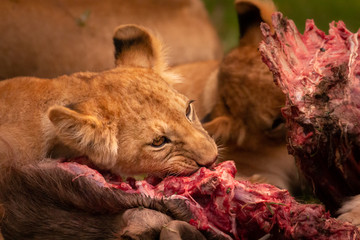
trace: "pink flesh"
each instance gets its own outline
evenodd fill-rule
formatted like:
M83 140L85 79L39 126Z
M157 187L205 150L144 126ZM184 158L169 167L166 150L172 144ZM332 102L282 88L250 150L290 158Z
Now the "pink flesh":
M357 230L353 225L339 222L329 216L322 206L301 204L297 203L286 190L282 190L267 184L253 184L247 181L238 181L234 179L236 171L235 164L229 160L218 165L213 169L202 168L191 176L169 176L155 186L145 181L135 181L133 187L127 182L108 183L100 173L82 164L71 162L58 163L59 167L74 174L74 181L80 177L86 177L93 180L97 184L104 187L115 188L132 193L140 193L155 198L178 198L186 200L195 217L189 222L200 230L210 231L229 239L257 239L269 233L276 239L280 236L284 239L288 239L304 237L310 239L360 239Z
M337 23L331 22L328 35L316 28L313 20L307 20L304 34L299 33L293 21L287 19L277 12L273 17L274 34L270 34L270 28L263 23L261 27L265 39L260 45L259 49L265 62L273 73L275 81L285 94L287 98L285 106L282 110L288 131L288 151L294 156L301 170L314 187L314 191L319 198L331 212L335 213L347 197L360 194L360 75L360 57L359 32L353 33L346 29L345 25L341 20Z

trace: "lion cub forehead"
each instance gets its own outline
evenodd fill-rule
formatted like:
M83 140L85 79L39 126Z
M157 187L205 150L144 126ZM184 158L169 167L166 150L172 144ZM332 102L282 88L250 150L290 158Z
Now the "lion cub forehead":
M114 75L102 82L105 91L112 91L112 89L106 87L108 80L112 82L117 82L118 88L113 94L121 94L120 98L122 99L121 104L126 106L132 110L138 112L142 111L146 112L147 110L152 111L153 108L159 111L165 110L170 111L177 109L183 111L183 108L186 108L188 100L185 96L176 91L164 77L157 73L149 69L129 68L122 68L112 72Z
M133 91L137 91L146 98L154 98L160 100L165 100L170 101L177 100L182 103L187 101L187 98L183 95L177 92L171 85L174 82L175 74L173 78L170 73L165 76L151 70L146 70L141 72L130 77L131 81L129 88L133 90Z

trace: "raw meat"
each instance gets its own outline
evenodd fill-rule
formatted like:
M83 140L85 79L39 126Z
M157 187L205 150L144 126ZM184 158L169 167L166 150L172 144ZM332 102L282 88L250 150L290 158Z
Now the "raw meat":
M351 33L342 21L331 23L328 36L316 27L313 20L307 20L304 34L300 34L293 21L283 17L281 13L274 13L273 18L274 34L270 33L269 27L265 24L261 26L264 38L259 48L265 62L273 74L275 81L286 95L286 104L282 111L287 121L288 135L288 150L294 156L301 170L314 187L314 192L330 211L334 214L346 197L360 193L360 153L359 149L360 141L360 67L359 32Z
M202 168L191 176L169 176L155 185L151 184L153 179L146 179L140 182L130 178L123 182L118 177L115 182L108 174L104 179L98 172L78 163L71 162L59 163L59 167L74 174L74 181L80 177L86 177L92 179L98 186L121 189L129 193L140 193L155 199L167 198L174 199L185 199L194 217L189 222L200 230L216 235L218 239L257 239L265 236L269 239L360 239L358 230L353 226L347 223L342 223L330 217L321 205L299 204L289 194L286 190L282 190L268 184L253 184L247 181L238 181L234 178L236 171L234 162L226 161L218 165L213 169Z

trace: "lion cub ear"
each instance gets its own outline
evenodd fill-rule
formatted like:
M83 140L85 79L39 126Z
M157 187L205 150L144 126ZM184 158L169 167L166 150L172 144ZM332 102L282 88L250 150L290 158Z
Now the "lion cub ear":
M159 40L152 35L146 28L141 27L137 25L122 25L116 29L113 37L113 41L115 48L115 57L117 66L128 66L148 68L164 68L165 63L163 62L162 45Z
M272 23L271 18L272 13L277 12L276 7L272 0L235 0L235 5L238 16L238 20L240 31L240 37L241 41L245 41L245 42L257 44L261 41L262 37L260 30L260 23L265 22L271 27L271 31L273 31Z
M77 150L82 154L86 155L96 164L100 167L110 168L114 165L116 161L118 145L115 131L95 117L90 115L84 114L66 107L60 106L53 106L48 111L48 116L55 129L56 136L59 138L61 142L73 149Z

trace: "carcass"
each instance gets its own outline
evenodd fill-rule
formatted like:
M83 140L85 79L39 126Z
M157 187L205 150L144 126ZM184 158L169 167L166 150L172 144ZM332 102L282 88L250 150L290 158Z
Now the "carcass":
M118 222L126 208L140 207L153 209L196 227L208 239L258 239L262 237L269 239L360 239L358 229L349 223L343 223L331 217L320 204L300 204L286 191L267 184L254 184L247 181L238 181L234 178L236 171L235 164L229 160L209 169L204 167L189 176L168 176L160 181L151 176L140 181L130 178L125 180L106 171L92 169L86 165L87 159L78 158L71 161L54 162L22 167L18 170L11 171L0 182L0 199L4 210L1 229L6 239L30 239L35 236L49 236L62 240L64 230L69 238L82 235L82 239L95 239L91 233L103 234L104 239L116 239L116 232L121 237L122 229ZM24 232L24 226L32 226L28 230Z
M318 29L315 25L313 20L307 20L304 34L300 34L293 21L283 17L281 13L275 13L273 17L274 34L272 35L268 26L264 24L261 26L264 40L260 45L260 51L264 61L272 72L276 83L286 95L286 106L281 110L285 117L288 130L288 151L295 156L298 166L313 186L316 195L333 214L347 197L360 193L360 168L359 164L360 128L359 122L360 112L360 67L359 32L353 33L346 29L345 24L341 21L331 23L328 35Z

